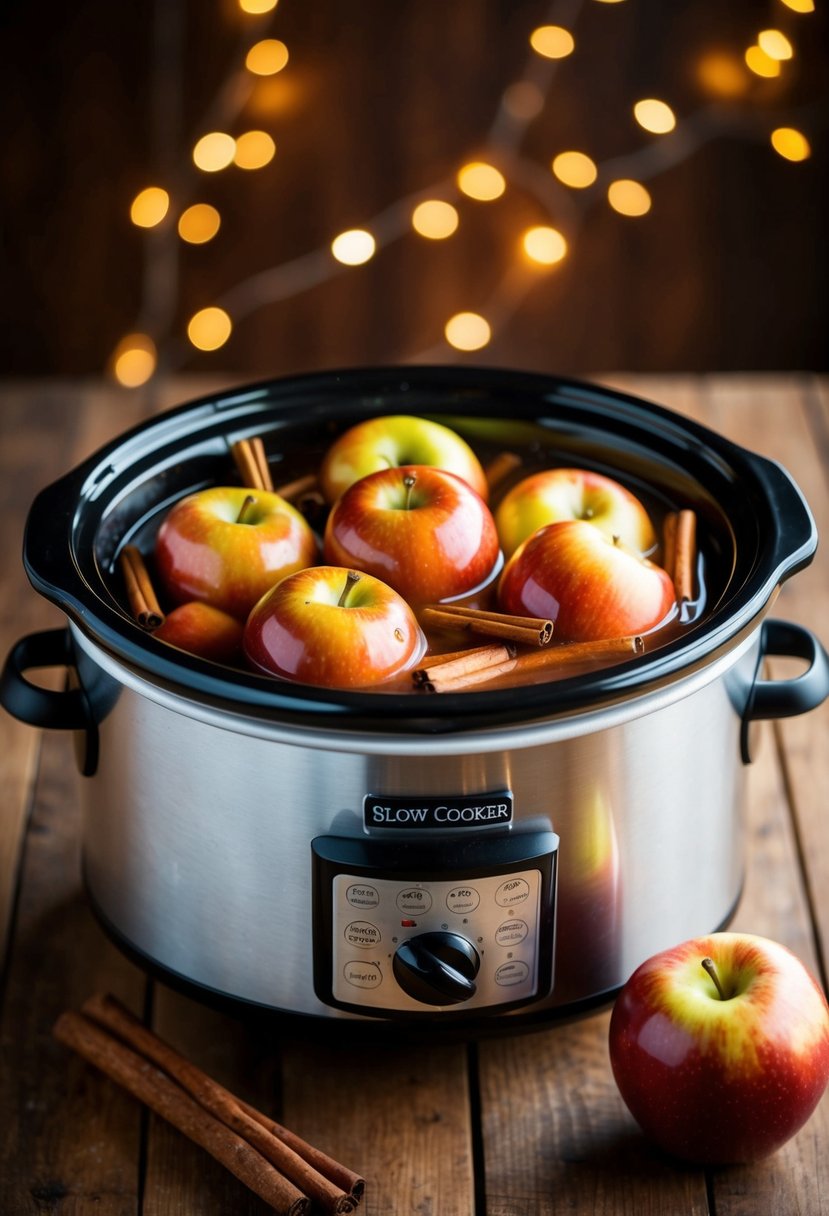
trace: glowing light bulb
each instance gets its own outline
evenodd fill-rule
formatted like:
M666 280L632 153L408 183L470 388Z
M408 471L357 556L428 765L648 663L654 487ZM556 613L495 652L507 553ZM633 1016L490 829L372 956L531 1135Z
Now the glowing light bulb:
M748 79L742 61L726 51L713 50L704 54L698 62L696 68L697 79L703 88L710 94L724 98L735 98L744 94L748 86Z
M653 99L644 99L635 103L633 108L635 119L643 129L656 134L664 134L673 130L676 125L676 118L671 107L661 100Z
M231 164L234 158L236 142L230 135L222 132L211 132L200 138L193 149L193 160L197 167L205 172L218 172Z
M807 138L795 128L782 127L774 130L770 137L773 148L782 157L795 163L809 158L811 154L811 147Z
M351 229L340 234L332 241L331 248L334 257L340 262L346 265L357 265L364 264L374 255L376 248L376 241L370 232L360 229Z
M187 334L190 341L196 348L205 351L212 351L218 349L226 343L232 331L232 323L227 312L218 307L207 307L194 314L188 323Z
M752 45L745 52L745 61L750 70L760 77L773 78L780 75L780 62L771 57L758 45Z
M168 212L170 200L168 192L162 188L152 186L144 189L133 199L130 210L130 217L132 222L139 227L150 228L160 224Z
M530 36L530 44L537 53L546 58L557 59L567 57L573 52L575 45L574 39L571 33L563 27L554 25L544 25L533 30Z
M255 75L264 76L274 75L284 69L288 62L289 56L288 47L279 39L265 39L256 43L249 49L245 61L246 68Z
M526 230L522 238L522 243L525 254L531 260L542 265L552 265L560 261L565 257L568 247L564 236L554 228L547 226L538 226Z
M458 187L467 196L480 201L491 201L501 196L505 192L506 182L501 172L493 166L484 162L470 162L462 167L458 173L457 178Z
M544 95L538 86L528 81L518 81L508 87L505 91L502 98L502 107L514 118L520 120L529 120L535 117L541 112L544 102Z
M595 182L598 172L595 162L587 155L578 151L566 151L557 155L553 160L551 166L553 174L564 184L573 188L587 188Z
M141 386L151 378L157 366L157 354L155 344L148 335L141 333L133 333L124 337L119 343L112 356L112 372L115 378L121 385L132 388Z
M798 13L810 13L815 11L815 7L814 0L781 0L789 9Z
M276 146L271 136L266 132L259 130L251 130L237 137L233 161L240 169L253 170L261 168L272 160L276 151Z
M630 179L618 179L610 184L608 188L608 200L611 207L619 213L626 216L637 217L644 215L650 210L652 204L650 195L646 188L640 183Z
M446 239L458 229L459 217L456 208L447 202L438 200L426 200L415 207L412 216L412 226L421 236L434 240Z
M758 34L757 43L763 52L771 58L778 61L788 60L793 57L793 48L791 42L779 29L765 29Z
M444 332L447 342L456 349L466 351L472 351L480 349L487 345L491 338L491 328L485 318L478 314L471 312L461 312L451 317L446 323Z
M256 15L270 12L276 8L278 0L239 0L239 6L242 11L246 13Z
M621 0L597 0L597 2L606 3L610 4L611 3L619 3L623 1Z
M191 244L199 244L206 243L214 237L219 229L221 221L220 215L216 208L208 204L198 203L190 206L179 216L178 229L180 237L185 241Z

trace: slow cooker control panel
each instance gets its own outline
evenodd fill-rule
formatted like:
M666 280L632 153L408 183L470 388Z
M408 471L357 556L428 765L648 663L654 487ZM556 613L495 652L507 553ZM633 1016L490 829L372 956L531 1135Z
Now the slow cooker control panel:
M314 883L315 990L324 1003L368 1014L395 1015L501 1010L547 996L553 985L555 883L558 837L552 832L493 834L485 840L432 845L324 837L313 840Z

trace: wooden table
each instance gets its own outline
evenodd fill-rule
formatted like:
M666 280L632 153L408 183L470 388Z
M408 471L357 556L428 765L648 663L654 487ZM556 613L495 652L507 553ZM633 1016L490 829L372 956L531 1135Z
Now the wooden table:
M0 1213L174 1214L262 1213L267 1210L214 1162L53 1041L49 1031L58 1013L98 990L112 990L213 1075L367 1177L366 1216L547 1216L551 1213L815 1213L829 1211L829 1097L794 1141L761 1165L704 1172L672 1165L642 1139L616 1091L607 1060L608 1013L517 1038L462 1044L354 1050L349 1041L321 1048L217 1014L149 979L108 943L86 906L80 885L76 772L68 738L27 728L0 712L0 948L4 953L0 1090ZM767 727L750 774L746 888L734 925L785 942L826 981L826 959L819 951L829 940L829 704L807 715ZM19 559L23 521L35 491L149 410L143 399L108 386L59 383L6 387L1 403L0 652L25 633L60 621L60 615L28 588ZM829 390L808 375L702 377L609 376L611 382L696 417L744 444L779 459L798 479L824 536L829 536ZM814 564L784 587L774 611L828 637L829 561L822 550ZM173 384L160 405L185 400L203 385Z

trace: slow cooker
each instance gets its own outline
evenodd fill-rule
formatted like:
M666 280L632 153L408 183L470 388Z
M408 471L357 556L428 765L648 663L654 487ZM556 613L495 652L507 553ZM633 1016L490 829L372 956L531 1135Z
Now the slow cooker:
M24 637L11 649L0 684L3 706L26 723L74 731L84 816L82 872L92 906L115 939L150 969L195 993L328 1024L444 1025L472 1033L531 1026L608 1001L643 958L682 939L725 926L739 901L742 873L742 809L752 721L805 712L829 694L829 658L819 641L803 627L766 617L782 581L809 563L817 545L813 519L798 489L782 467L656 405L588 383L514 371L417 366L343 371L278 380L207 397L154 418L111 443L38 495L29 512L24 563L33 587L65 612L68 627ZM140 629L130 615L117 574L117 554L129 542L148 552L168 506L187 492L231 480L230 444L262 435L272 467L286 473L359 419L390 413L426 415L454 428L474 445L532 450L543 463L577 465L608 473L658 507L693 506L699 521L705 608L662 646L603 670L523 687L429 694L313 688L214 664L174 649ZM791 679L766 680L760 668L769 654L800 657L806 670ZM56 664L68 670L64 691L46 691L27 676L32 669Z

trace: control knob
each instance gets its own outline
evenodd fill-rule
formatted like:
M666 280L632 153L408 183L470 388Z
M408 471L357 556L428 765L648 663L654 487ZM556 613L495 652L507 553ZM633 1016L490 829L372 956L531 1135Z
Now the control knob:
M393 960L393 973L399 985L408 995L425 1004L436 1006L456 1004L470 999L476 992L475 978L480 967L480 958L474 946L465 938L452 932L433 931L421 934L409 939L398 947Z

